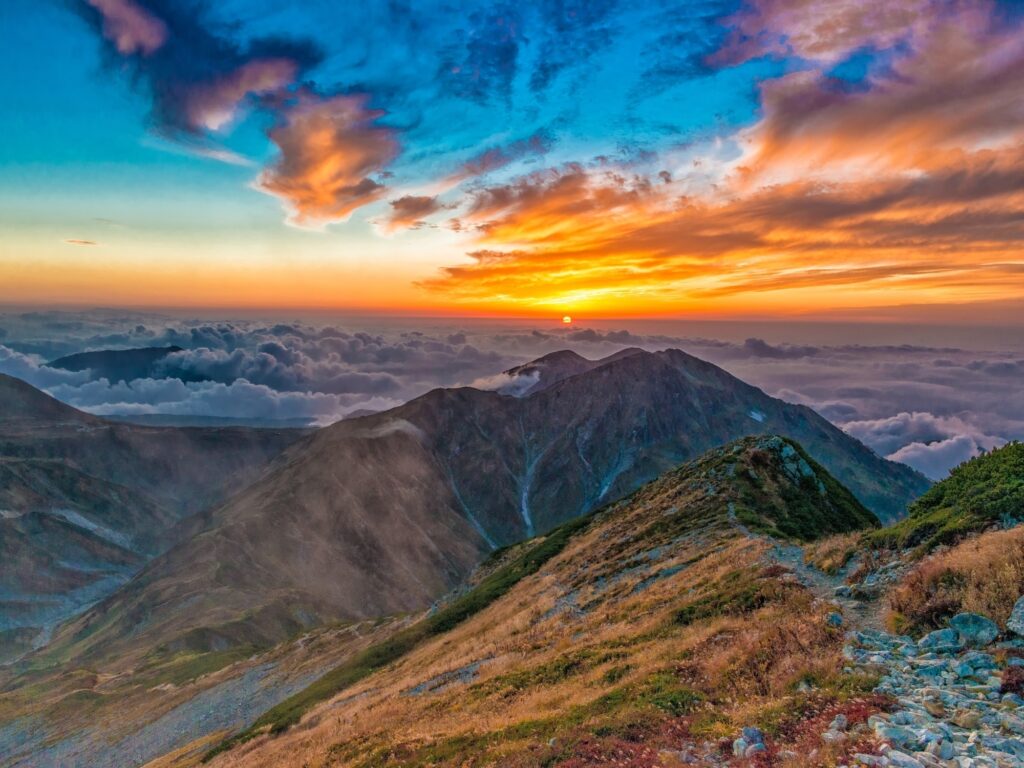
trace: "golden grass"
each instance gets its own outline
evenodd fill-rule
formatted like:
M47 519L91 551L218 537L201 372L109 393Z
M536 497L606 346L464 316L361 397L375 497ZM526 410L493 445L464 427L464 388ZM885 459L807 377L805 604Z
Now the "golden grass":
M890 626L901 631L926 631L943 626L949 617L963 611L979 613L988 616L1004 627L1015 603L1024 591L1024 527L1009 530L989 532L963 542L948 550L937 552L922 560L889 594L890 613L888 619Z
M818 540L805 546L805 562L828 574L835 574L845 566L860 551L863 534L859 532L839 534Z
M583 535L547 568L517 585L505 598L442 637L437 638L308 715L298 727L276 738L262 737L218 757L211 765L219 767L282 768L296 766L376 765L372 756L389 753L393 764L418 764L417 751L437 746L437 763L459 765L465 758L504 765L535 765L544 760L528 756L552 734L563 740L581 729L628 727L628 711L619 716L611 705L603 712L602 699L662 675L707 699L692 720L696 739L732 737L742 725L756 722L777 730L793 712L806 712L795 687L803 679L822 687L840 665L841 634L824 623L825 606L814 604L810 593L790 587L784 602L771 604L748 616L724 616L683 626L673 622L679 607L712 590L737 568L763 572L764 543L719 535L680 546L660 567L689 562L689 566L638 591L642 575L592 581L579 571L579 562L606 563L597 551L619 545L621 540L603 529ZM406 695L413 686L476 661L482 662L475 681L417 697ZM442 749L461 738L471 745L450 755ZM522 688L507 683L525 677L536 683ZM529 723L544 723L544 738L539 739ZM569 657L585 659L577 665L558 664ZM572 713L587 712L583 727ZM656 724L661 715L654 713L642 719ZM485 746L471 740L490 733ZM700 555L718 549L718 556L700 559ZM590 606L586 613L565 607ZM563 679L550 670L567 670Z

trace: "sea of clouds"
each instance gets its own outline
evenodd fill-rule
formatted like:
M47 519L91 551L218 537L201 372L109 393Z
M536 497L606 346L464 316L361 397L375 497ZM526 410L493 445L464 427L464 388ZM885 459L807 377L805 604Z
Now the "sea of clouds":
M71 405L98 415L205 417L230 418L259 422L282 420L327 424L360 411L389 409L436 387L471 385L493 389L503 370L556 350L570 348L589 358L601 357L629 346L653 350L676 347L715 363L777 397L811 407L883 455L910 464L932 478L940 478L952 467L981 451L1024 436L1024 400L1021 396L1024 355L1019 351L919 345L770 343L753 333L743 341L632 332L624 329L558 328L452 320L397 323L296 321L209 320L107 311L88 312L14 312L0 315L0 372L23 379ZM183 349L162 359L147 378L112 383L87 371L71 372L46 366L47 361L78 351L177 345Z

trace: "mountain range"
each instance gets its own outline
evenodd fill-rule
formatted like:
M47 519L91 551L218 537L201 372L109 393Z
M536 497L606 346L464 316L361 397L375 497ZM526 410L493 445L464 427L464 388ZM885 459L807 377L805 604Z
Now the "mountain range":
M176 546L148 563L132 581L60 629L48 653L57 658L130 657L129 649L202 652L241 645L267 646L323 622L360 620L418 610L463 581L488 551L521 541L620 498L668 470L712 448L748 434L776 433L798 441L883 521L893 520L929 483L907 466L884 460L808 408L774 399L715 366L674 349L656 353L626 350L604 360L588 361L572 353L557 353L506 373L507 383L525 377L530 384L515 395L466 387L436 390L390 411L336 423L296 441L247 488L188 519Z
M22 766L192 766L220 751L212 765L277 766L336 764L375 765L380 754L402 765L453 764L480 757L499 764L516 754L547 765L537 750L567 758L579 747L609 759L640 739L678 750L685 734L668 723L716 707L693 722L693 733L727 733L755 707L773 701L803 675L819 674L837 662L843 635L827 626L826 607L771 558L773 535L796 529L806 541L878 527L876 517L795 442L776 436L759 436L729 443L671 470L622 499L530 540L494 551L472 577L429 610L409 617L314 630L263 654L187 653L147 657L112 675L110 666L89 667L33 689L50 691L49 713L62 713L45 736L23 724L11 765ZM829 706L849 695L849 682L825 681L815 705ZM784 663L769 678L748 673L764 666L767 655ZM717 664L735 664L732 677L710 674ZM17 693L0 694L0 716L6 704ZM236 738L209 750L233 730ZM579 744L580 730L591 735L589 743Z

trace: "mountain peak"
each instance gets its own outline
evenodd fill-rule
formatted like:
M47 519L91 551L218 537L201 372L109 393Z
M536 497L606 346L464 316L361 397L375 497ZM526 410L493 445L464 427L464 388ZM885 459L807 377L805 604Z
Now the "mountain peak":
M749 534L756 532L784 538L806 541L829 535L879 526L878 518L860 503L852 493L811 457L797 441L778 435L759 435L740 439L707 453L680 471L692 475L699 468L701 478L713 489L715 483L728 483L735 497L727 502L730 521Z
M638 348L627 348L606 357L595 360L588 359L571 350L566 349L552 352L534 360L509 369L503 373L515 384L507 388L522 396L527 396L546 389L564 380L634 355L649 355L653 354Z

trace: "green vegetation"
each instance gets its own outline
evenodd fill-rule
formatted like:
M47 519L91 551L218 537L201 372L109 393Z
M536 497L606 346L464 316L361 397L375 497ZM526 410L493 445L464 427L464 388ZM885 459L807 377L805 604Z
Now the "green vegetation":
M563 654L544 663L528 668L497 676L486 681L475 685L470 689L473 694L485 696L504 691L511 693L532 689L539 686L553 685L612 661L621 661L629 655L624 651L609 651L601 652L594 648L585 648Z
M721 579L711 585L711 591L685 605L676 612L674 618L675 623L684 626L703 620L724 616L736 616L751 613L771 603L781 601L792 588L766 574L753 569L740 569L728 573Z
M811 457L799 443L787 438L772 437L759 439L751 446L748 471L737 469L736 476L741 482L741 502L736 507L737 519L752 529L780 538L802 541L812 541L829 535L879 527L879 521L852 493ZM773 482L777 474L776 462L780 462L789 482Z
M522 579L536 572L548 561L560 553L575 534L588 526L594 515L589 515L566 523L553 530L508 564L496 570L485 578L474 588L435 613L368 648L329 672L305 689L285 700L261 716L251 727L207 753L204 762L237 744L249 740L265 729L273 733L280 733L297 723L303 715L317 704L331 698L346 688L401 658L422 643L453 628L490 605L505 594Z
M916 548L918 556L926 554L939 545L956 543L971 534L984 530L1003 518L1016 518L1024 512L1024 443L1013 442L961 464L952 471L949 477L936 484L910 506L908 517L893 525L867 535L866 544L874 549L899 549Z

